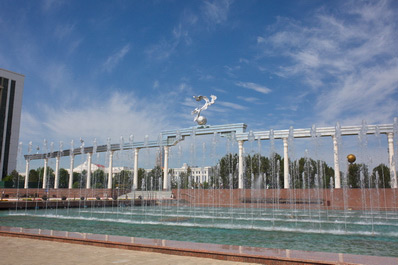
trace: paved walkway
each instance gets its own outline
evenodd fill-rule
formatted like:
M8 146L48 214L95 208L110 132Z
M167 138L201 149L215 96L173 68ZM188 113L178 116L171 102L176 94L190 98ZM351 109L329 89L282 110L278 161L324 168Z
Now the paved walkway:
M182 264L186 265L193 264L197 265L213 264L218 265L249 264L243 263L192 257L169 255L165 254L127 250L92 246L88 246L77 244L54 242L43 240L30 239L11 237L0 237L1 246L0 247L0 265L16 264L21 265L51 265L60 264L64 265L89 264L101 265L110 264L143 264L147 265L154 264L169 265Z

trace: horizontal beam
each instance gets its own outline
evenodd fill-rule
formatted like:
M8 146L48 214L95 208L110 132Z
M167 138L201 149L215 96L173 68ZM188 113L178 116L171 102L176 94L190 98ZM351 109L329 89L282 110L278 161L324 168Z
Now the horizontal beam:
M176 130L162 131L161 136L162 139L158 141L149 141L129 143L119 144L104 145L84 147L79 147L72 149L62 150L53 152L38 154L32 154L24 155L25 159L34 160L49 158L51 158L74 155L78 155L86 153L103 152L148 148L156 148L166 146L174 146L188 136L199 135L208 135L218 133L223 136L233 134L244 133L247 125L242 123L237 124L233 124L209 126L197 126Z
M267 140L271 138L275 139L279 139L288 138L290 134L294 138L302 138L336 136L336 127L320 127L318 128L297 129L283 130L275 130L261 131L253 132L254 139ZM361 133L372 134L385 134L393 132L393 124L383 124L379 125L353 126L342 126L339 128L341 136L356 135L360 135ZM251 132L236 134L236 140L248 141L250 137Z

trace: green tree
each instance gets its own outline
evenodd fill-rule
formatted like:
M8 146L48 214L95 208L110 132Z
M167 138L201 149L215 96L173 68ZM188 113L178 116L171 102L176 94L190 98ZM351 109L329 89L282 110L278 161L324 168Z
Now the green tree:
M41 183L42 179L41 176L40 176L38 171L34 169L31 169L29 172L29 182L38 183L40 181Z
M267 157L261 156L260 159L260 172L262 173L266 173L266 175L269 175L271 170L271 163L269 158Z
M102 188L106 187L105 178L105 172L101 169L97 169L92 173L91 182L91 187L94 188Z
M67 170L63 168L61 168L59 172L59 188L68 188L68 184L69 174Z
M209 189L210 187L210 186L209 182L205 181L204 181L202 185L202 188L205 189Z
M55 178L54 170L52 168L48 167L47 168L47 182L46 187L53 187ZM40 178L40 181L43 181L44 177L44 167L39 167L37 170L38 173Z
M334 170L332 167L328 166L326 162L322 161L320 161L320 170L322 178L321 188L331 188L331 184L330 179L333 179L334 181Z
M129 189L132 187L133 181L133 175L131 171L126 170L122 170L121 172L115 174L114 178L113 179L113 187L117 187L123 189Z
M11 173L3 178L3 180L6 184L6 187L14 187L23 186L23 184L19 185L19 183L22 179L23 181L23 177L14 169Z
M137 190L143 190L143 184L146 176L146 172L145 169L141 168L139 168L138 171L138 181L137 186L138 184Z
M238 163L239 159L237 154L235 154L229 153L220 159L219 164L219 184L220 188L238 188Z
M247 155L244 159L244 187L247 188L283 188L284 184L284 160L278 153L272 153L269 158L258 154ZM330 188L330 178L334 178L334 170L323 161L319 160L314 160L310 158L301 158L295 161L289 161L290 186L296 188ZM212 168L212 172L209 185L218 188L238 188L238 161L239 159L237 154L228 154L221 158L217 166ZM230 186L232 176L232 186Z
M246 165L244 174L246 178L246 188L264 188L266 185L267 180L263 178L264 174L269 174L270 170L270 163L268 158L260 155L261 154L254 154L253 156L249 155L245 157L245 163Z
M291 165L291 175L293 176L292 181L292 187L297 188L330 188L330 178L334 176L334 169L328 166L325 161L317 160L317 161L310 158L301 158Z
M80 183L77 181L72 184L72 188L75 189L80 188Z
M314 186L314 178L316 171L315 169L316 165L315 161L306 157L304 158L302 157L294 162L292 171L296 174L293 174L293 182L294 182L292 186L295 188L300 188L304 189L311 188Z
M183 189L187 189L192 187L192 182L191 184L192 178L191 180L192 175L192 171L190 167L188 167L187 170L187 172L182 172L180 175L180 188Z
M376 188L374 187L383 188L391 188L390 180L391 182L390 175L390 168L384 164L379 164L378 166L374 168L372 174L371 178L370 187L368 188Z
M368 167L364 164L358 164L354 163L349 165L348 169L347 184L349 188L361 188L369 187L369 178Z
M76 188L81 188L85 187L85 181L84 183L83 178L82 174L81 174L77 172L73 172L73 186L71 187Z
M84 188L86 187L87 171L85 170L83 170L82 173L73 172L73 188Z
M277 153L273 153L270 155L269 162L269 168L266 172L266 185L269 185L270 188L283 188L284 176L283 178L284 172L284 165L283 160L279 154Z
M157 166L155 166L147 175L146 184L147 182L147 189L150 190L158 190L161 186L162 188L162 181L163 171L161 167Z
M169 169L169 172L168 172L171 177L170 180L171 189L177 189L178 186L177 179L174 174L174 170L173 169Z
M270 158L257 154L249 155L244 158L244 188L264 188L267 186L274 188L278 187L277 181L277 177L279 173L279 187L283 187L283 163L280 163L281 159L280 155L276 153L273 153ZM228 154L221 158L217 166L213 167L210 174L210 181L209 186L219 188L238 188L239 177L238 174L238 166L239 158L238 154ZM253 186L252 183L252 178L253 180Z

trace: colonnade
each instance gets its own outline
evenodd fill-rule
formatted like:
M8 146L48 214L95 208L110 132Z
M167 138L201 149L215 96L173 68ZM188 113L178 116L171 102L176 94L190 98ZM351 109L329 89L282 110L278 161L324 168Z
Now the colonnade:
M396 168L394 161L394 145L393 141L394 137L393 133L387 133L388 142L389 164L390 171L391 185L392 188L398 188L398 184ZM332 137L333 142L334 174L334 188L340 189L341 187L340 161L339 148L337 138L334 134ZM284 189L290 189L290 182L289 155L288 138L282 138L283 142L284 164ZM243 189L243 154L243 141L239 141L239 178L238 185L239 189Z
M334 170L334 188L341 189L340 163L339 144L335 134L326 134L332 136L333 146ZM391 175L391 188L398 188L396 172L396 167L394 161L394 134L388 131L387 136L388 142L389 164ZM248 140L241 134L240 140L237 136L238 144L238 189L244 189L244 142ZM283 142L284 174L284 189L290 189L289 162L289 148L288 137L280 137ZM169 190L170 181L169 168L169 150L170 146L175 145L177 142L171 145L164 145L156 146L163 148L164 152L163 187L164 190ZM133 188L138 189L138 164L139 150L145 147L136 147L134 150L134 163ZM86 188L91 189L91 180L92 172L91 168L92 156L92 152L87 152L87 177ZM107 188L112 189L113 161L113 157L114 151L109 151L109 162L108 175ZM68 188L72 190L73 182L73 173L75 154L69 154L70 160L70 171L68 183ZM54 189L59 189L59 173L60 155L55 156L56 161L55 178ZM47 175L48 159L50 158L44 157L44 166L43 189L47 188ZM25 188L28 188L29 171L30 161L29 157L26 158L26 167ZM259 131L258 135L258 139L262 139ZM262 138L265 139L269 139L269 135L268 138Z

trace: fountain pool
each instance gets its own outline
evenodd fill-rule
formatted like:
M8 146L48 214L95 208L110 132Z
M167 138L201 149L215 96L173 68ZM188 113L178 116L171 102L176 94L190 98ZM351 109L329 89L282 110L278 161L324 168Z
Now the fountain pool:
M332 211L318 210L314 211L300 210L253 208L197 207L190 205L170 206L162 206L81 208L59 209L41 209L35 210L0 212L1 226L14 226L86 233L93 233L196 242L275 248L371 255L382 256L398 257L398 212L371 213L360 211Z

